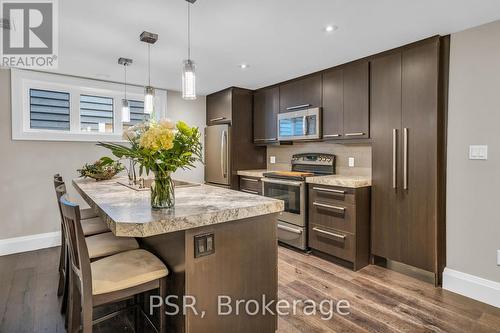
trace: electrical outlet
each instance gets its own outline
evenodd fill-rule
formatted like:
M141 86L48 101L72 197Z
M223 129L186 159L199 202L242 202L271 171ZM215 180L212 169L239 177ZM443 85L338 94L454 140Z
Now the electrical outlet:
M270 156L269 158L270 164L275 164L276 162L276 156Z
M355 161L354 157L349 157L348 160L348 166L350 167L354 167L355 163Z
M500 250L497 250L497 265L500 266Z

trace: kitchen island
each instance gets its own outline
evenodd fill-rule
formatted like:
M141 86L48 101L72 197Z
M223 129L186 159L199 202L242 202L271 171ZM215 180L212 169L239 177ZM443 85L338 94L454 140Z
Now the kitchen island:
M150 206L150 192L136 190L118 183L127 179L115 179L99 182L86 179L75 179L72 183L88 204L102 216L113 233L123 237L137 237L142 247L152 252L165 262L170 271L167 284L168 294L178 296L169 300L183 308L182 297L189 296L184 305L197 301L194 308L186 308L186 314L167 315L168 330L174 332L274 332L278 326L276 314L262 312L263 298L268 302L277 299L277 247L276 224L278 214L285 208L282 201L212 186L202 185L187 186L175 189L176 203L173 209L153 210ZM257 315L251 315L245 311L244 305L240 305L239 314L236 314L236 300L257 300L262 307ZM223 297L224 304L231 300L232 314L218 315L219 297ZM226 312L231 309L226 305L221 309ZM173 307L167 307L167 311L174 311ZM150 301L146 299L147 309Z

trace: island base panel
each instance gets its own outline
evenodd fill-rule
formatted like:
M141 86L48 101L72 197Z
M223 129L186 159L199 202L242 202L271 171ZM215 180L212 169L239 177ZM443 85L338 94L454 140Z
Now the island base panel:
M186 315L167 316L167 330L176 332L275 332L277 328L277 319L274 306L277 299L277 237L276 233L277 213L240 220L140 239L141 246L153 252L167 263L170 272L167 283L168 295L178 295L180 301L184 295L195 296L198 316L188 309ZM215 250L213 254L195 258L195 236L213 233ZM236 312L236 300L257 300L260 307L259 314L251 315L246 313L244 304L240 304L238 316ZM224 296L223 303L231 299L232 315L218 315L218 296ZM268 313L262 315L263 296L267 304L274 299L272 308L275 315ZM252 313L255 309L254 303L249 308ZM230 308L224 305L223 312ZM205 311L204 317L201 316L201 311Z

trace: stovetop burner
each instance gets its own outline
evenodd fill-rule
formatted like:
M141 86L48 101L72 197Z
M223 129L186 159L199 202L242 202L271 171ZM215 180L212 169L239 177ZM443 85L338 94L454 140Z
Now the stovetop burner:
M335 174L335 155L319 153L306 153L302 154L296 154L292 156L292 171L277 171L267 172L263 174L265 177L272 178L288 179L295 180L304 181L306 177L309 177L319 175L328 175Z

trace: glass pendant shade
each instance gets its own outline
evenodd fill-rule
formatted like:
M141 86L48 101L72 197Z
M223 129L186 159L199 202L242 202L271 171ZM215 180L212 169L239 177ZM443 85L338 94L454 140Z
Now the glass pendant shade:
M122 122L130 122L130 105L128 100L126 99L122 99Z
M192 60L189 59L184 61L182 76L182 98L186 100L192 100L196 99L196 82L195 65Z
M144 103L144 113L152 115L151 114L153 113L154 109L154 88L150 86L146 86L145 88Z

